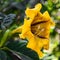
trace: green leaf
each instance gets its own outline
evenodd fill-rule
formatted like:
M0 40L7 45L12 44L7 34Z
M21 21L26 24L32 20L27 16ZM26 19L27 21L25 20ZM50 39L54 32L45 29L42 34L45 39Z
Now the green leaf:
M48 0L48 5L51 6L53 5L52 0Z
M7 56L5 52L0 49L0 60L7 60Z
M25 55L18 52L16 52L21 58L23 60L33 60L33 59Z
M2 47L5 43L7 39L10 32L10 30L6 30L6 31L3 36L0 43L0 47Z
M10 55L12 56L14 60L16 59L21 60L33 60L31 58L25 55L20 53L21 52L12 51L14 50L9 50Z
M36 52L26 47L27 43L27 41L26 40L22 40L18 41L11 40L7 45L8 49L9 47L10 49L20 53L25 55L26 56L30 57L32 60L39 60L39 58Z

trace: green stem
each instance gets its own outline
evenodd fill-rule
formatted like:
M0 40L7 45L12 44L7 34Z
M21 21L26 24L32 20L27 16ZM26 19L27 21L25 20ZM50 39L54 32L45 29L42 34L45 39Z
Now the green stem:
M3 36L0 43L0 48L3 47L3 46L6 42L8 39L6 38L10 38L14 33L13 34L11 30L13 30L11 29L18 27L15 25L13 25L10 29L6 30L6 31ZM20 32L20 27L16 30L19 30ZM15 31L14 29L13 32Z
M60 33L59 35L59 45L60 43Z
M2 47L5 43L6 42L10 32L10 30L6 30L6 31L3 36L0 43L0 47Z
M0 30L0 34L2 31L3 30Z

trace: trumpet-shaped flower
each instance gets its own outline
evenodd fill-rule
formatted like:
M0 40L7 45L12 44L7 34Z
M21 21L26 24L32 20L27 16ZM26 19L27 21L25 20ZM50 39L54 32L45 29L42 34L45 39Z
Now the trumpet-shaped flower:
M28 8L26 9L25 14L26 12L26 17L24 19L24 23L21 28L21 34L19 34L20 38L24 38L23 39L27 38L28 42L27 47L30 48L38 53L38 54L41 58L43 55L42 51L41 50L42 48L47 50L48 48L49 50L49 38L50 30L50 26L54 25L54 24L50 17L48 12L46 11L42 14L40 11L42 6L39 2L35 7L35 8L32 9ZM20 31L20 27L16 30L14 31Z

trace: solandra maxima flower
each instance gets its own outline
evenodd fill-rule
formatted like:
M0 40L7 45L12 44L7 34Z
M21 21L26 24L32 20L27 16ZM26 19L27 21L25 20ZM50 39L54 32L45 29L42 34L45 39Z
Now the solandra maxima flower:
M38 53L38 54L41 58L43 55L42 51L41 50L42 48L48 50L49 48L49 40L50 28L53 24L54 26L54 24L50 17L48 12L46 11L42 14L40 11L42 6L41 5L39 2L35 7L35 8L32 9L28 8L27 8L25 12L26 16L24 19L24 24L20 27L19 27L13 31L13 33L17 31L17 32L21 32L21 34L19 34L19 37L25 39L25 37L28 41L27 47L30 48Z

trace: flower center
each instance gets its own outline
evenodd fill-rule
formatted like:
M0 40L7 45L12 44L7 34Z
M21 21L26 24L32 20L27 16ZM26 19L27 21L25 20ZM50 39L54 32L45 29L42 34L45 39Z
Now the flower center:
M47 39L46 37L47 35L47 31L46 33L47 29L46 26L45 26L48 21L40 21L42 22L38 22L31 25L31 32L36 36L40 38Z

